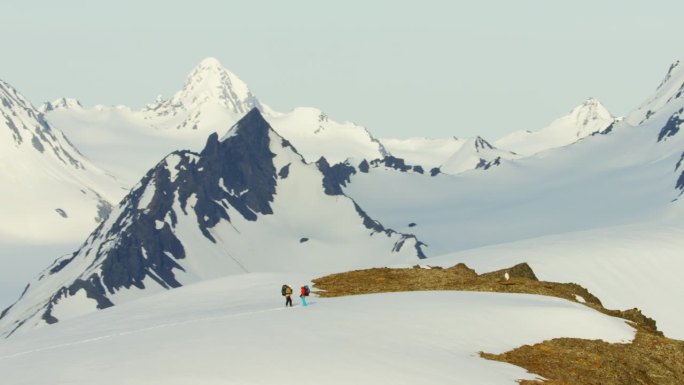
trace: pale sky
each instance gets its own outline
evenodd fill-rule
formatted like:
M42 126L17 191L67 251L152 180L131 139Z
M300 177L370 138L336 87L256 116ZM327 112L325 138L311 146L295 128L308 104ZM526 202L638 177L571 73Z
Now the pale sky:
M625 2L621 1L454 1L328 1L318 0L228 1L194 0L190 2L124 0L110 1L78 0L4 1L0 5L0 33L1 39L0 76L37 104L63 96L78 98L85 106L125 104L137 109L161 94L168 97L181 88L187 74L204 58L211 55L246 82L261 101L282 112L298 106L316 106L336 120L350 120L365 126L378 137L470 137L478 134L492 141L514 130L542 128L591 96L597 98L615 115L623 115L644 101L655 89L672 62L684 56L684 1Z

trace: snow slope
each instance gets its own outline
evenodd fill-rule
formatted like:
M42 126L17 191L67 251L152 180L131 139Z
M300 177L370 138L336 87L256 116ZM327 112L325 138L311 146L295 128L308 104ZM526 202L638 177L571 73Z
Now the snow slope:
M401 139L385 138L380 139L384 147L389 153L395 157L403 159L409 164L420 165L427 169L435 168L440 166L463 146L466 140L455 137L433 139L416 137L416 138Z
M566 115L553 121L550 125L538 131L520 131L514 132L496 141L495 145L500 148L512 151L521 155L531 155L543 151L571 144L581 139L602 131L616 120L598 100L590 98L572 110Z
M291 142L308 162L315 162L321 157L325 157L329 163L340 163L349 158L357 158L370 160L383 158L387 153L382 143L377 139L365 128L350 122L337 123L320 110L313 108L297 108L290 112L286 113L267 112L265 117L277 132Z
M109 107L101 106L90 109L79 108L57 109L47 112L48 121L65 132L76 146L97 165L109 171L130 188L151 168L171 152L183 149L200 150L211 132L206 131L184 130L154 126L142 116L126 107ZM237 120L231 118L225 129ZM124 198L122 193L119 199Z
M439 167L440 172L448 174L455 175L467 171L477 169L489 169L490 167L500 165L503 160L509 160L519 158L519 156L514 153L496 148L479 136L468 140L452 155Z
M644 123L662 109L675 105L680 105L684 104L682 97L684 94L684 59L680 59L671 64L668 71L652 96L651 96L636 109L627 115L626 119L628 123L635 126Z
M461 292L416 292L356 296L327 299L311 297L309 307L284 308L278 292L282 282L305 283L309 277L281 274L248 274L203 282L135 301L53 326L18 335L0 344L0 371L5 382L15 385L116 384L195 384L200 385L234 383L325 384L372 383L411 384L515 384L517 379L536 377L520 368L479 358L478 351L499 353L519 346L557 337L573 337L627 343L635 333L623 320L605 316L579 304L554 298L525 295Z
M68 242L84 237L108 214L112 203L123 193L119 182L85 158L72 146L63 133L46 122L43 116L20 93L5 82L0 81L0 209L2 216L0 223L0 239L7 239L16 242Z
M521 262L527 262L541 280L579 283L599 297L607 308L618 309L639 308L648 316L655 319L660 330L671 338L684 339L684 310L678 304L684 296L684 286L681 279L681 273L684 269L684 228L679 220L677 224L657 223L648 223L559 234L466 250L456 253L429 259L424 262L429 265L452 266L457 263L464 262L481 273L508 267Z
M362 267L415 262L423 256L420 242L410 234L401 234L386 228L368 216L358 205L335 188L330 168L306 163L291 144L275 133L255 107L220 141L214 133L201 153L182 151L171 154L151 170L76 252L57 261L40 274L18 301L0 316L0 335L7 335L19 327L28 328L74 317L84 313L126 302L134 298L199 281L231 274L258 271L305 271L327 273Z
M609 135L596 135L571 145L511 162L505 162L484 172L467 172L455 176L442 174L433 177L412 173L403 173L380 169L370 169L368 173L356 173L343 190L358 202L372 216L394 229L409 230L408 224L417 224L409 229L429 246L425 253L433 256L459 250L547 235L640 222L662 217L672 210L673 202L682 192L675 187L681 171L675 170L684 150L684 134L675 135L659 142L658 135L668 116L652 117L653 124L633 127L621 122Z

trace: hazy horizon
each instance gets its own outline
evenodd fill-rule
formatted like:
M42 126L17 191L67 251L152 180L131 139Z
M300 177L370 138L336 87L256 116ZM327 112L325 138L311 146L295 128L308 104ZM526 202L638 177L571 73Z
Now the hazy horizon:
M327 5L310 0L285 3L265 1L234 5L216 1L200 0L189 6L152 1L141 4L128 0L106 5L74 0L59 2L41 1L0 6L5 20L0 25L5 53L0 71L0 79L12 84L35 105L64 96L79 99L85 106L124 104L136 109L153 101L158 94L168 97L181 88L188 73L205 57L213 56L243 80L261 101L282 112L302 105L320 108L336 120L350 120L365 126L378 137L468 137L478 135L493 140L515 130L538 130L592 96L601 101L614 116L625 115L652 94L672 62L684 54L676 48L682 39L679 17L684 5L660 0L643 7L611 1L598 3L583 0L569 4L551 4L543 1L458 3L431 0L413 6L378 0L371 5L356 1Z

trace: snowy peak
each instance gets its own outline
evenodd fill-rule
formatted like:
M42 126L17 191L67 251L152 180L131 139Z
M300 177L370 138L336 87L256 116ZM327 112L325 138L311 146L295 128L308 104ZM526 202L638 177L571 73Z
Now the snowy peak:
M671 64L664 78L659 85L656 90L659 91L664 88L665 88L668 83L673 76L676 76L679 71L681 71L680 60L677 60Z
M460 148L439 167L440 172L454 175L468 170L481 169L486 170L493 166L499 166L502 160L515 159L519 157L517 154L511 152L498 149L480 136L476 136L467 140Z
M569 119L574 123L574 127L578 128L575 135L579 138L590 135L597 131L597 128L605 128L607 122L611 122L615 119L610 113L597 99L589 98L583 103L572 110L568 115Z
M629 124L634 125L639 125L658 113L661 109L667 109L666 113L670 115L674 111L682 107L681 99L684 94L684 65L682 65L682 60L678 60L671 64L665 76L652 96L638 108L629 114L626 119ZM681 101L677 103L672 103L677 100ZM670 107L666 107L672 104L675 104Z
M514 132L496 141L498 147L523 155L530 155L551 149L569 145L581 139L603 131L617 119L596 99L590 98L574 108L566 115L553 121L550 125L538 131L520 131Z
M382 143L376 138L364 127L351 122L337 122L319 109L306 107L299 107L288 113L267 113L267 118L275 130L294 145L307 162L316 162L322 155L330 163L340 163L349 158L378 159L386 156L387 152Z
M38 110L43 113L53 111L59 109L83 108L81 104L78 100L71 98L62 97L51 102L47 102L40 106Z
M261 103L251 92L245 83L234 74L223 67L216 58L206 58L190 72L182 89L168 100L160 96L152 103L145 106L141 111L145 120L151 120L155 127L169 127L177 129L188 129L206 132L223 131L222 128L226 126L226 122L233 123L253 108L264 109Z
M222 142L234 136L249 137L253 137L257 141L262 141L266 140L271 127L257 108L252 108L249 112L228 131L220 140ZM250 143L256 146L256 144L267 145L267 143L260 142L262 143Z
M19 92L10 85L4 81L0 80L0 106L3 110L10 109L18 107L24 109L33 109L31 103L26 100Z
M181 105L190 111L206 103L215 103L223 106L238 114L244 114L253 108L261 108L259 101L252 94L246 84L234 74L223 67L217 59L209 57L205 59L190 73L182 90L175 94L171 101L171 105Z
M36 119L37 117L33 108L27 100L8 84L0 79L0 115L2 119L0 123L2 130L0 134L3 138L2 143L3 141L6 147L9 143L14 143L14 145L21 145L24 141L26 127L19 116L24 114L25 118ZM8 141L7 135L12 135Z
M36 152L40 154L51 154L61 162L79 169L83 167L79 154L68 142L61 133L55 130L45 121L44 116L15 89L5 82L0 80L0 135L6 139L0 140L2 155L9 156L10 151L22 153L26 156L35 156ZM8 141L6 135L10 136Z

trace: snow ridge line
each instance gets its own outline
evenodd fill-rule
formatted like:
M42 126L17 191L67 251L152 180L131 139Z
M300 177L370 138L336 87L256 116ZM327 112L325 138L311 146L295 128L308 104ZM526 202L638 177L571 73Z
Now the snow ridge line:
M224 319L235 318L255 314L266 313L276 311L282 311L285 307L280 307L278 308L273 308L256 311L239 313L228 315L208 317L194 319L157 325L129 331L125 331L113 334L85 339L83 340L55 345L24 351L9 355L4 356L0 356L0 360L15 358L29 354L59 349L61 348L80 345L112 338L122 336L137 334L152 330L194 323L219 319Z

